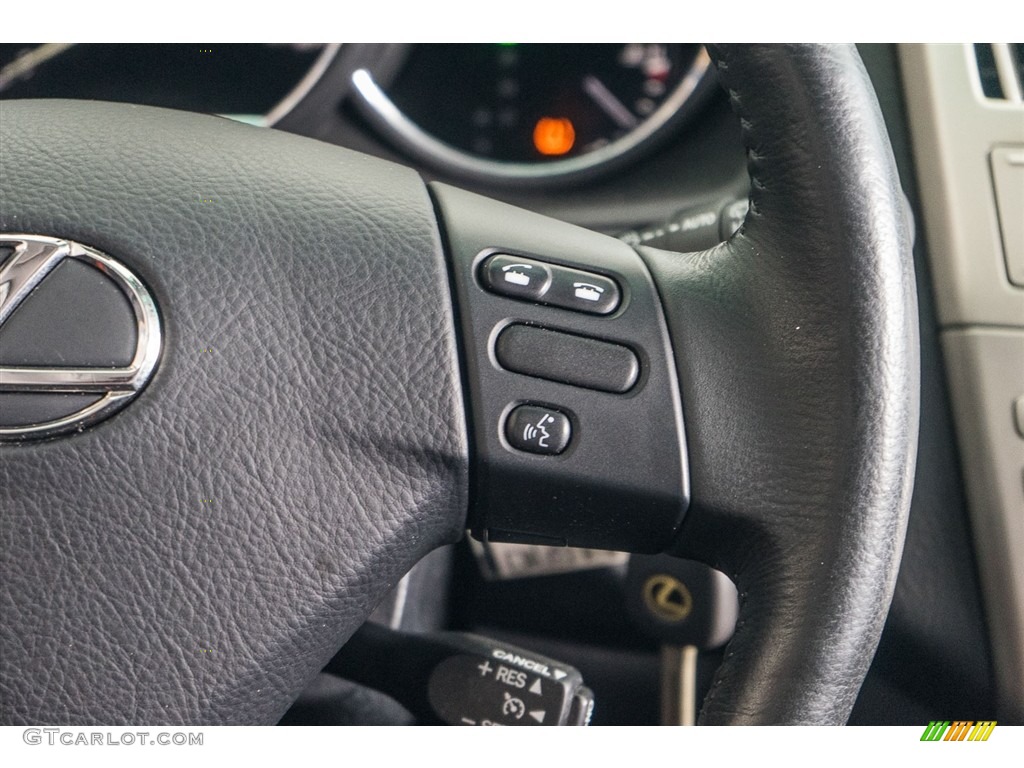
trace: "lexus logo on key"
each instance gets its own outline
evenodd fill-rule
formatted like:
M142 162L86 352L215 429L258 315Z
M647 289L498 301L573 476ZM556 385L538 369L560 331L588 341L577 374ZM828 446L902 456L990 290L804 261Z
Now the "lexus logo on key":
M139 393L153 374L161 353L161 327L154 300L142 282L122 264L103 253L79 243L51 237L19 234L4 234L0 236L0 255L7 255L0 264L0 441L20 441L79 431L121 409ZM67 280L59 278L58 267L67 262L75 262L97 272L88 276L91 285L100 285L94 301L85 290L76 294L76 310L86 316L61 318L62 306L45 319L73 323L77 334L93 334L100 346L108 337L134 338L134 351L126 365L80 365L68 360L67 350L48 349L55 332L46 333L35 315L30 321L40 327L26 326L30 313L18 308L47 300L60 301L67 290ZM124 296L130 309L120 315L110 310L110 296L118 296L112 285ZM28 363L17 359L19 355L31 358ZM91 347L88 337L82 347ZM40 345L36 338L49 339Z

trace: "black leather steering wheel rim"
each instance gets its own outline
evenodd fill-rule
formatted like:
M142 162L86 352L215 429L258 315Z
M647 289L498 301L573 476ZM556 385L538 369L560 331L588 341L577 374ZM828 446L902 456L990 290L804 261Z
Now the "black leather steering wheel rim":
M386 592L424 553L459 536L466 521L469 451L447 276L434 213L421 180L408 170L304 139L165 110L75 102L2 102L0 106L0 230L44 233L83 242L121 259L149 282L166 324L167 345L156 377L136 403L112 419L73 437L1 448L0 720L6 723L273 723ZM895 582L910 496L917 418L916 318L908 239L894 163L870 86L853 48L808 46L718 47L712 53L743 124L753 183L751 215L732 241L701 255L643 251L664 303L674 345L688 433L693 499L674 551L717 564L735 577L743 598L740 625L701 717L707 723L844 722L873 654ZM214 362L190 352L209 344L222 352Z
M675 551L708 562L731 574L739 589L741 604L738 626L701 713L701 723L845 723L874 654L895 585L912 494L919 411L919 354L916 294L902 194L884 123L866 72L853 46L713 46L712 57L742 126L752 184L750 211L741 230L720 248L683 258L649 250L645 255L665 298L676 354L688 430L693 500Z

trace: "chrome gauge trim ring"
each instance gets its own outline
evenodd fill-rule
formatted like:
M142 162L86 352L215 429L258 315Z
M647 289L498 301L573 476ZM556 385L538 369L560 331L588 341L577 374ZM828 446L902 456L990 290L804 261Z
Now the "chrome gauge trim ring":
M222 116L263 127L272 127L289 115L308 95L324 75L337 56L342 46L340 43L323 44L323 48L300 80L268 111L247 116L225 114ZM77 44L71 43L51 44L39 45L20 57L0 71L0 91L19 78L29 76L34 68L57 56Z
M456 148L430 135L404 114L377 83L369 69L359 69L351 76L353 101L364 118L383 136L396 146L414 157L442 170L473 180L488 182L498 181L541 184L564 181L591 175L614 166L617 161L632 155L660 132L676 116L705 80L712 75L710 59L705 49L701 47L682 80L662 104L632 131L594 151L568 159L531 163L488 160Z
M0 236L0 247L13 247L14 251L0 266L0 329L21 303L65 258L77 259L97 269L113 281L127 298L135 316L136 348L130 365L122 367L70 367L0 366L0 393L94 393L101 396L98 400L75 412L50 421L13 427L0 427L0 441L16 441L28 438L41 438L81 430L121 408L137 395L150 379L158 363L162 347L162 330L155 302L142 281L121 263L94 249L72 241L38 235L4 234Z
M337 56L342 44L337 43L325 44L324 49L299 83L272 109L263 118L262 125L266 127L274 126L294 110L320 80Z

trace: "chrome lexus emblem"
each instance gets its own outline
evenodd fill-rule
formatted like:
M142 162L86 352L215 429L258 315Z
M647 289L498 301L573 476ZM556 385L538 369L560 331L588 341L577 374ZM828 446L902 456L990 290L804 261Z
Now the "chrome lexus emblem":
M45 291L47 278L64 259L76 259L98 270L122 291L134 312L136 345L130 364L122 367L60 367L60 360L54 360L52 366L37 367L19 366L0 366L0 409L10 393L31 394L94 394L97 398L69 413L51 414L43 420L33 419L26 424L0 414L0 440L15 441L76 431L112 414L133 399L146 384L156 367L161 351L161 328L155 304L150 294L138 278L124 266L103 253L75 242L37 235L3 234L0 238L0 252L14 250L0 265L0 341L4 326L26 298L35 290ZM37 350L36 357L46 352Z

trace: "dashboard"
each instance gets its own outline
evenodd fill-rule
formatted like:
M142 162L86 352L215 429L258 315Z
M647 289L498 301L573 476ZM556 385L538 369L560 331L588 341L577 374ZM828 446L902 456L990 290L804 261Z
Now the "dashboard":
M723 198L745 196L746 179L739 136L716 85L705 49L695 44L496 44L429 45L381 44L321 45L213 44L4 44L0 45L0 98L79 98L118 101L217 114L258 126L273 126L418 167L426 177L444 180L587 226L616 232L663 220L682 207L707 198L709 188ZM686 178L698 157L702 168L701 178Z
M740 126L717 83L707 53L700 45L675 43L576 45L495 43L443 45L373 44L226 45L0 44L0 98L78 98L120 101L216 114L253 125L277 128L412 166L428 180L437 179L589 228L647 244L685 250L708 247L726 236L749 187ZM923 388L920 456L904 564L886 631L852 722L912 723L950 717L992 718L996 692L991 647L942 356L940 334L924 237L915 246L921 299ZM623 559L575 555L557 562L507 565L520 556L464 546L448 560L430 557L383 610L406 629L433 628L443 619L466 629L484 629L570 661L584 671L604 703L595 722L646 723L656 720L658 645L638 635L623 613L607 607L624 600ZM910 69L892 45L860 46L891 132L892 143L915 218L928 223L922 205L939 187L916 191L915 146L903 77ZM321 704L336 692L323 688L299 704L291 719L297 723L328 721ZM708 654L700 678L705 685L720 657ZM441 593L455 595L451 605L432 605ZM521 579L494 575L505 566ZM364 705L382 718L382 704Z
M413 159L472 178L542 184L602 173L626 161L695 111L709 82L709 58L702 47L690 44L582 44L566 45L501 43L383 46L364 58L338 96L347 96L376 133ZM35 46L7 44L0 47L0 95L11 98L65 97L110 100L218 114L255 125L273 126L285 119L321 80L336 83L335 70L355 54L337 44L236 44L220 45L46 44Z

